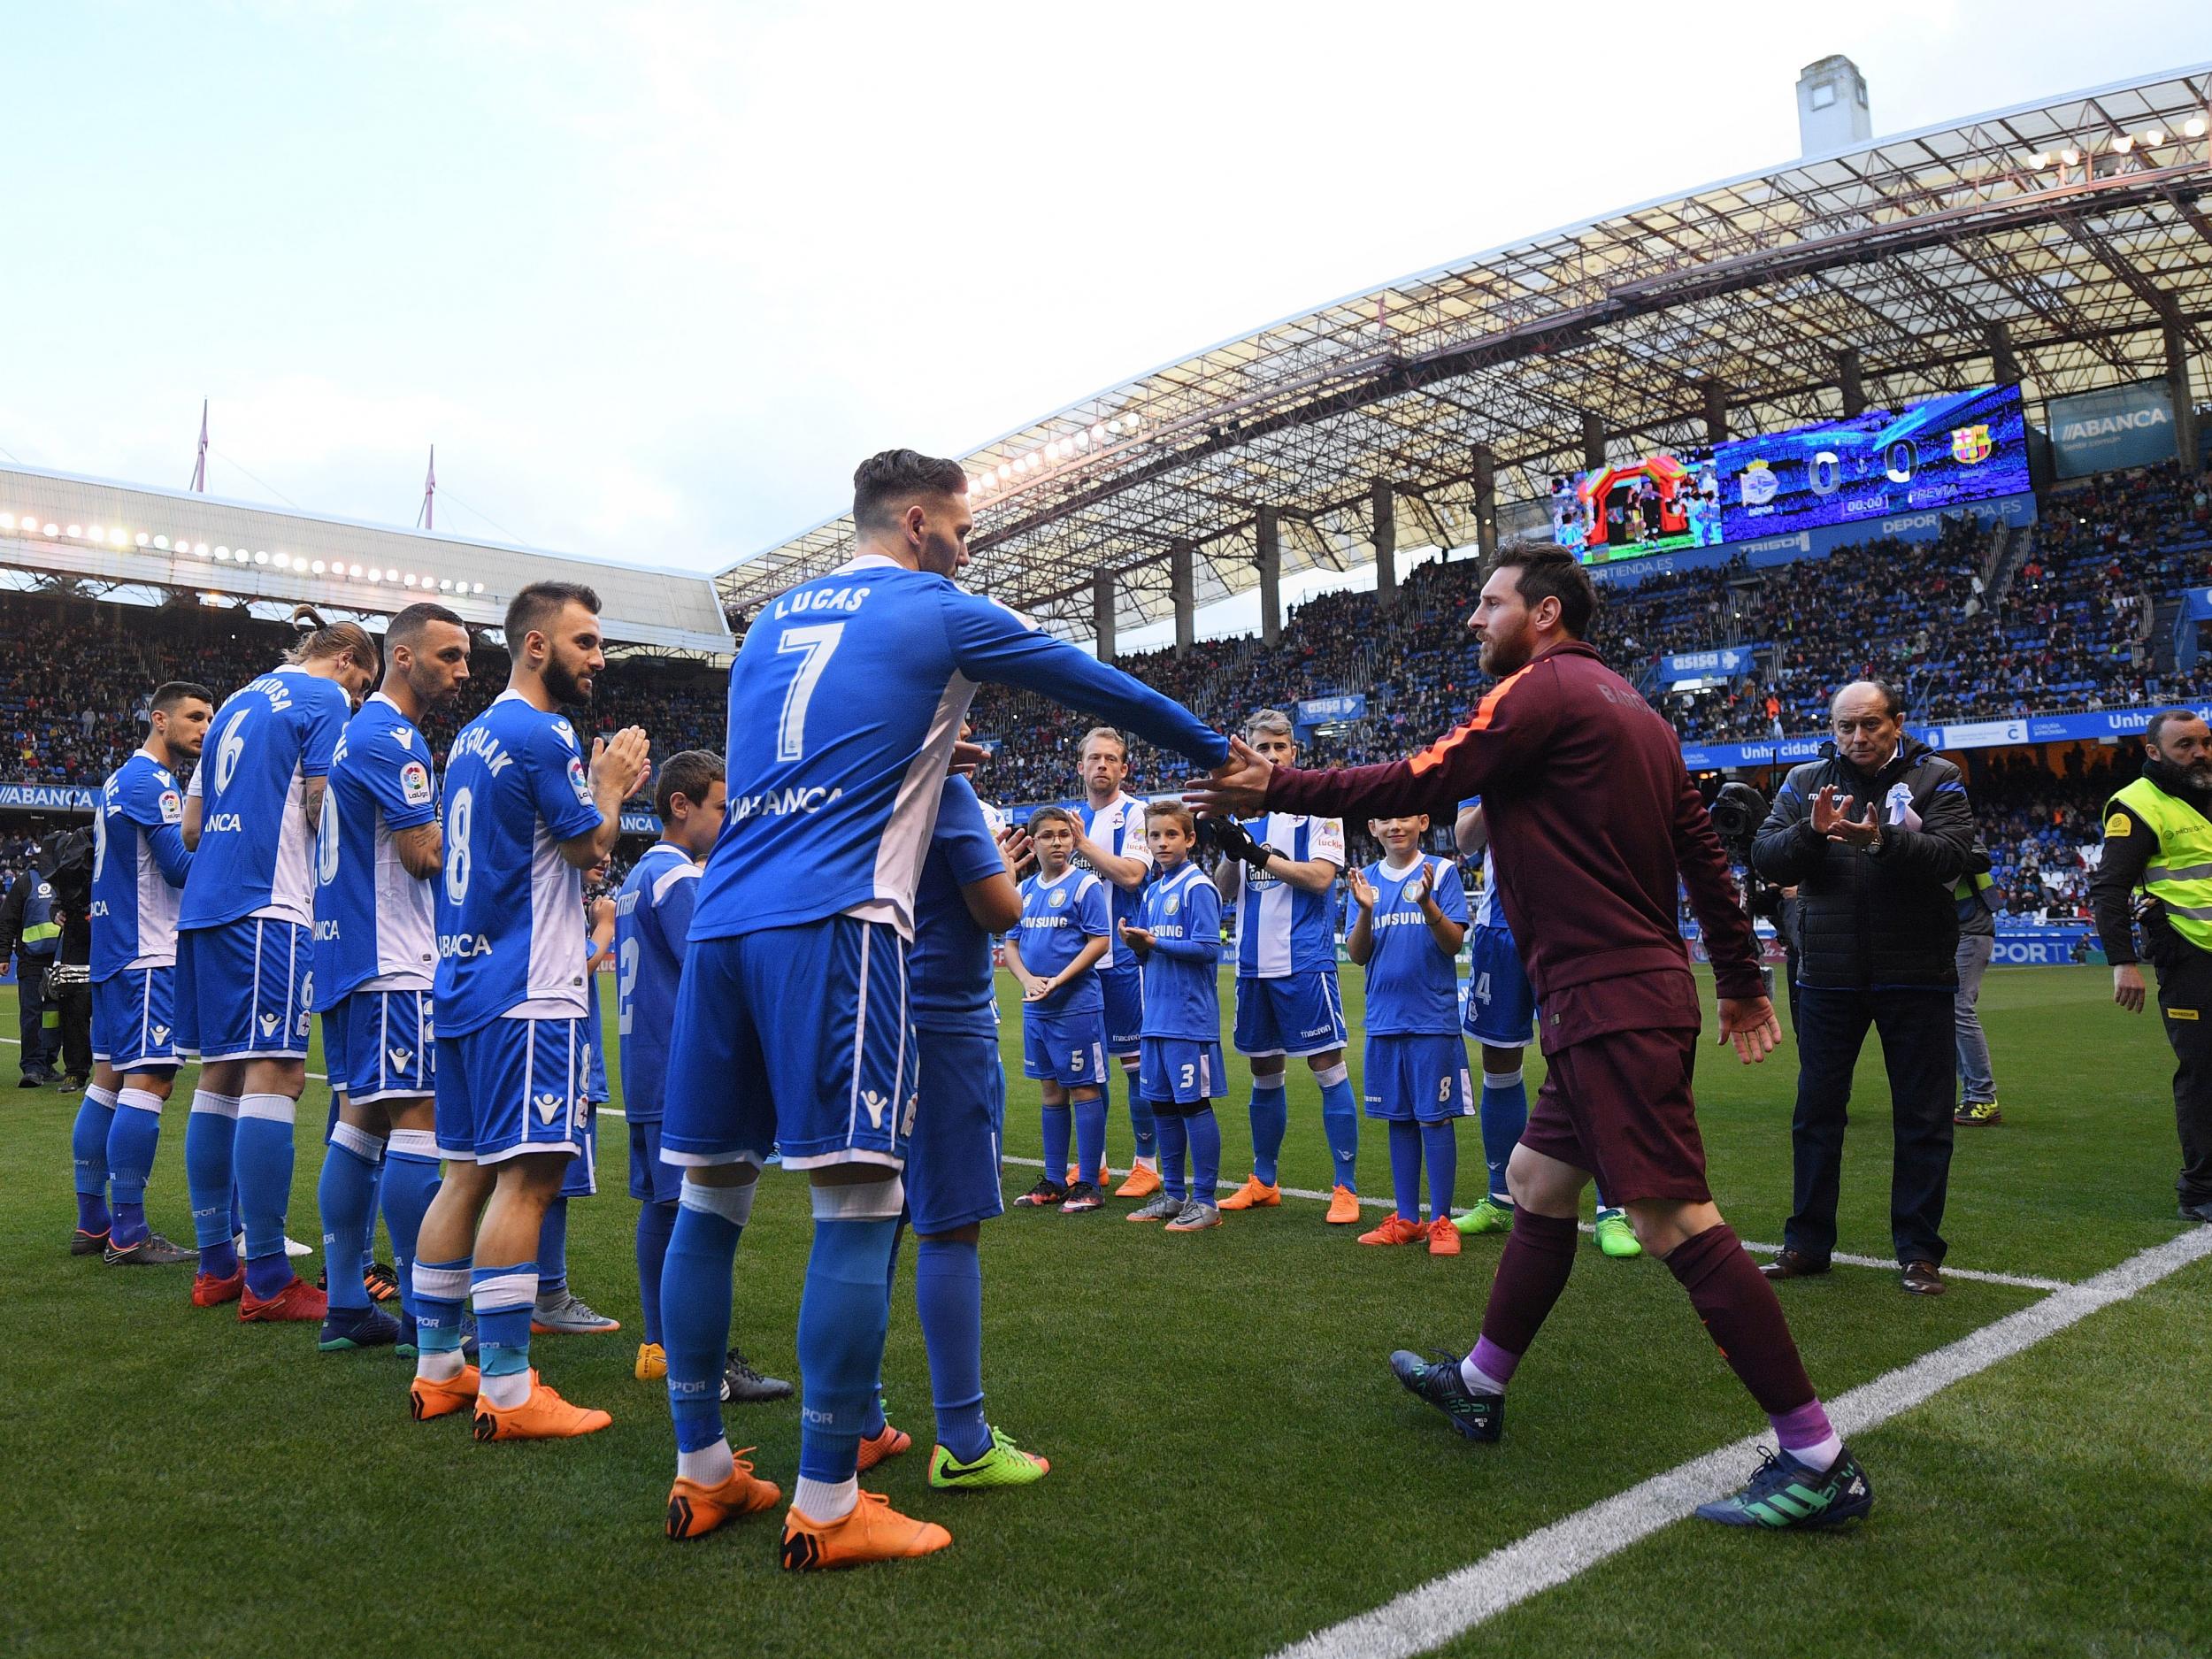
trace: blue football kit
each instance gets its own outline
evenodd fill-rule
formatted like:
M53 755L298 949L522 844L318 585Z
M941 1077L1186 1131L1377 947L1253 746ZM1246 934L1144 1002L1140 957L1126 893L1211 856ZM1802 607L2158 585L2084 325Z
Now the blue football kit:
M1142 972L1119 941L1119 927L1124 921L1135 924L1142 902L1142 888L1133 892L1109 883L1112 946L1097 970L1103 998L1108 1053L1117 1057L1132 1056L1138 1053L1142 1025ZM1151 858L1145 837L1146 809L1143 803L1122 792L1105 805L1094 808L1086 798L1072 804L1086 837L1113 856L1134 859L1146 866L1148 879Z
M1534 1041L1537 1001L1502 904L1494 859L1486 844L1482 863L1482 889L1470 933L1471 972L1464 1004L1463 1029L1483 1045L1494 1048L1525 1048ZM1460 803L1462 810L1479 802L1479 798Z
M1373 949L1366 965L1364 1084L1366 1114L1371 1118L1429 1122L1467 1115L1473 1106L1464 1040L1460 1032L1455 953L1448 955L1438 947L1421 906L1409 893L1425 881L1441 914L1464 926L1471 918L1463 883L1454 861L1425 856L1402 871L1379 861L1364 872L1378 895L1371 923Z
M1071 1086L1103 1084L1106 1050L1102 992L1095 966L1074 976L1044 997L1023 1002L1025 1075ZM1024 913L1014 936L1023 964L1035 978L1049 979L1067 970L1093 938L1113 939L1106 884L1090 872L1071 867L1052 881L1037 873L1020 883Z
M587 904L584 919L587 962L585 979L587 1010L582 1025L584 1045L584 1070L579 1119L579 1151L569 1165L559 1196L565 1198L590 1196L596 1194L596 1141L600 1108L610 1100L609 1076L605 1061L598 969L590 959L595 955L591 938L590 910Z
M793 589L768 606L748 632L731 673L727 819L708 861L692 928L693 954L680 997L675 1043L687 1066L669 1088L663 1149L673 1163L761 1162L777 1143L787 1168L853 1160L898 1164L915 1089L906 965L916 884L937 814L949 753L977 683L1011 683L1102 714L1211 767L1226 757L1226 741L1171 701L1055 637L1003 605L872 553ZM794 1007L792 984L815 992Z
M1298 1057L1342 1048L1348 1040L1337 981L1334 891L1313 893L1294 887L1279 876L1246 868L1241 873L1237 938L1235 1047L1244 1056ZM1257 841L1292 862L1326 861L1341 869L1348 855L1341 820L1272 812L1248 827Z
M225 702L215 716L191 790L202 797L201 833L179 910L178 1046L209 1061L260 1058L304 1058L310 1031L313 875L304 803L307 780L326 777L351 710L343 687L298 665L284 664L252 681Z
M1226 1074L1219 1040L1220 1017L1217 966L1221 953L1219 895L1210 881L1194 863L1187 862L1153 881L1143 895L1137 926L1153 934L1156 942L1143 963L1144 1009L1139 1084L1148 1101L1179 1106L1201 1105L1225 1092Z
M1000 1162L1004 1112L1004 1077L998 1041L998 1018L991 940L969 913L961 890L1006 869L973 789L965 778L952 776L943 785L940 812L915 894L915 937L909 964L910 1002L918 1048L919 1102L907 1154L906 1195L911 1225L919 1234L944 1233L1002 1213Z
M357 1102L427 1097L434 1092L433 989L436 964L435 882L410 874L399 859L395 835L437 821L437 780L427 741L389 697L373 694L348 723L335 750L326 787L315 860L312 1008L322 1014L326 1069L334 1087Z
M580 925L583 873L562 857L559 843L597 829L602 823L577 734L565 716L538 709L511 689L460 732L449 752L443 802L444 868L438 887L436 1124L440 1152L449 1158L493 1162L521 1153L579 1153L587 1063L586 932Z
M631 1196L649 1203L673 1205L679 1195L680 1172L660 1156L660 1129L677 989L680 979L702 867L686 850L663 840L648 849L629 872L616 900L617 1041L631 1147L629 1184Z
M121 1072L177 1066L175 965L180 894L192 862L182 838L183 796L172 772L142 749L133 754L104 782L96 812L89 970L93 988L93 1056Z

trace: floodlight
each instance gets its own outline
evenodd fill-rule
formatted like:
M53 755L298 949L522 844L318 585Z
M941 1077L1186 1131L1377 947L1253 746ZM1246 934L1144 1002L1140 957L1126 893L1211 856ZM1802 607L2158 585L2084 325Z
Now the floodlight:
M2203 116L2194 116L2185 123L2183 129L2185 135L2193 139L2202 137L2207 130L2207 124Z

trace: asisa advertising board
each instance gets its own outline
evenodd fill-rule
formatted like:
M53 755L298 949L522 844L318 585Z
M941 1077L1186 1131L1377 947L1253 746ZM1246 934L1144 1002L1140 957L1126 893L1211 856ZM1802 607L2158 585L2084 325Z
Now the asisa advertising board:
M1895 412L1871 409L1859 417L1724 444L1715 451L1721 492L1723 541L1732 541L1917 511L1937 511L2031 490L2024 410L2017 386L2001 385L1932 398Z

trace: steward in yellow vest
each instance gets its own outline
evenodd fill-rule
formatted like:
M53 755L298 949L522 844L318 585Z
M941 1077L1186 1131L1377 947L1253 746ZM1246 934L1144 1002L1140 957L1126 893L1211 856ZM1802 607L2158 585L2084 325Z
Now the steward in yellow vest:
M2114 970L2114 1001L2131 1012L2140 1012L2147 1001L2132 926L2139 920L2146 955L2157 974L2156 998L2177 1064L2173 1087L2183 1164L2177 1187L2184 1217L2212 1224L2212 728L2193 710L2174 710L2155 714L2146 731L2144 774L2116 793L2105 808L2103 852L2090 889L2099 936Z

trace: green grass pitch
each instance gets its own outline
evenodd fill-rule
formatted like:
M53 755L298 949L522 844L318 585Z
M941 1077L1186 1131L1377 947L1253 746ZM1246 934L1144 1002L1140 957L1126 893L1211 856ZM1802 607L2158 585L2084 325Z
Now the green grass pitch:
M1583 1255L1564 1300L1517 1379L1507 1441L1471 1448L1396 1388L1382 1360L1391 1347L1471 1343L1499 1245L1475 1240L1457 1260L1361 1248L1303 1201L1182 1239L1098 1215L1015 1212L985 1228L986 1377L991 1417L1055 1464L1039 1486L983 1495L927 1491L928 1379L903 1270L884 1371L891 1413L917 1445L866 1482L954 1532L955 1548L928 1562L803 1580L777 1571L774 1514L680 1548L660 1536L672 1444L661 1392L630 1377L638 1327L622 1121L603 1125L600 1196L572 1210L573 1282L626 1328L608 1339L540 1339L537 1359L568 1397L611 1410L615 1427L580 1443L477 1447L462 1419L409 1421L404 1363L388 1355L319 1355L306 1329L249 1327L187 1305L188 1270L121 1271L67 1256L71 1095L0 1091L0 1364L11 1408L1 1419L0 1651L34 1655L401 1654L452 1650L888 1655L1178 1652L1263 1655L1760 1425L1661 1264ZM2201 1263L1860 1439L1880 1497L1871 1524L1843 1537L1749 1536L1682 1522L1462 1638L1450 1654L2185 1654L2212 1649L2212 1589L2201 1567L2212 1448L2212 1268ZM2154 1024L2112 1010L2101 969L1997 971L1984 995L2007 1123L1959 1136L1947 1223L1952 1265L2074 1281L2176 1234L2169 1055ZM1784 1295L1813 1377L1832 1396L2035 1301L2036 1290L1958 1279L1939 1301L1905 1298L1889 1271L1842 1267ZM1699 1095L1717 1197L1743 1237L1776 1241L1788 1207L1793 1048L1756 1070L1708 1048ZM735 1337L764 1370L795 1376L792 1334L809 1225L801 1180L771 1176L740 1252ZM1878 1057L1863 1062L1845 1180L1842 1249L1886 1256L1887 1115ZM788 1405L731 1409L731 1436L787 1490L796 1465L797 1409ZM169 1110L149 1207L157 1227L188 1239L181 1156L188 1071ZM1286 1183L1325 1187L1329 1171L1310 1074L1294 1064ZM291 1231L311 1240L324 1089L313 1082L303 1103ZM1008 1153L1034 1157L1039 1131L1010 999ZM1242 1066L1233 1059L1225 1177L1245 1170ZM1370 1133L1360 1169L1366 1194L1388 1190L1383 1137ZM1479 1137L1463 1129L1462 1202L1479 1188ZM1111 1158L1129 1155L1118 1102ZM1356 1033L1359 974L1343 984ZM1036 1171L1009 1164L1010 1197Z

